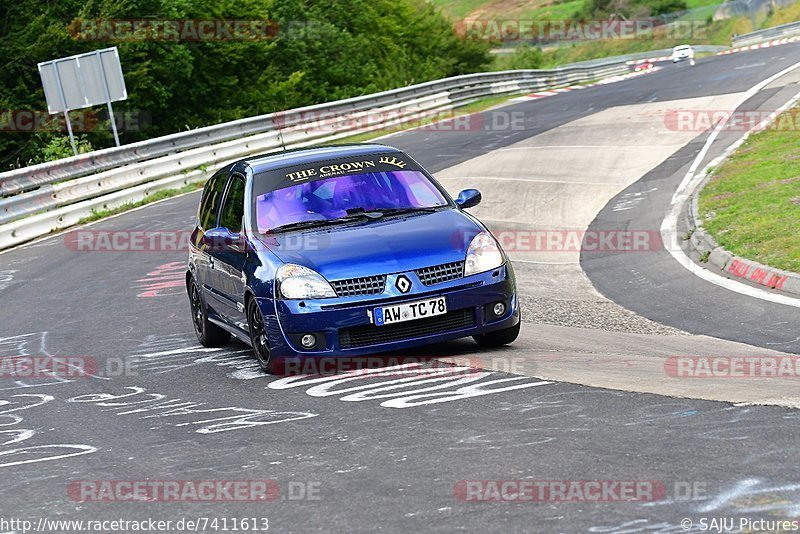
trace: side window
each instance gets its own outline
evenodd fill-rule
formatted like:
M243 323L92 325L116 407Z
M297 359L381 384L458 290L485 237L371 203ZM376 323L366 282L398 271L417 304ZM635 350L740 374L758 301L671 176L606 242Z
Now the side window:
M234 176L231 181L225 200L220 217L220 226L227 228L233 233L237 233L241 232L242 226L242 220L244 213L244 197L245 183L240 177Z
M208 230L215 227L218 208L221 202L224 189L226 184L227 172L222 172L213 176L207 185L198 213L198 224L204 230Z

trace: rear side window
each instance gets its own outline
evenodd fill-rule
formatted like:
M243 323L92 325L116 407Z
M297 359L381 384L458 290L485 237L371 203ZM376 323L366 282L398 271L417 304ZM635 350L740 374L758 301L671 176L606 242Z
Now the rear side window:
M231 181L222 211L220 215L220 226L227 228L233 233L237 233L241 232L242 226L242 220L244 213L244 192L245 186L244 182L241 178L234 176Z
M216 227L216 217L219 206L222 200L222 197L227 180L227 172L217 174L212 177L207 185L198 213L198 224L204 231Z

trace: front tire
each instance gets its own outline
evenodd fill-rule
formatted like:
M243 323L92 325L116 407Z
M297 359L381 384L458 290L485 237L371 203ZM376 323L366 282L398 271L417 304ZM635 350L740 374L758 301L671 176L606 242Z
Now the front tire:
M273 363L269 347L268 339L262 313L255 299L251 298L248 303L247 312L248 322L251 342L253 350L260 367L266 373L273 374Z
M488 348L504 346L511 343L516 340L519 334L521 326L521 321L514 326L504 329L473 336L473 339L477 342L479 346Z
M208 320L207 308L201 297L198 285L193 278L190 281L188 289L194 329L195 333L200 344L206 347L217 347L225 345L229 343L231 338L231 334Z

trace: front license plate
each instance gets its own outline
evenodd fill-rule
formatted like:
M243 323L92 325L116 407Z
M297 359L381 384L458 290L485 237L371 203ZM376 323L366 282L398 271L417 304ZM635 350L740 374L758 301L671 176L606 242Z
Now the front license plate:
M437 297L428 299L391 306L380 307L374 309L374 321L377 326L380 326L419 319L445 314L447 310L445 297Z

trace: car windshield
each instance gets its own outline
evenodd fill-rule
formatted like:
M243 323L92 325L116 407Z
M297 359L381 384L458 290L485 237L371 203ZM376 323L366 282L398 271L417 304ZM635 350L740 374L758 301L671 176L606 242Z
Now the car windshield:
M312 181L268 192L255 198L255 213L258 230L261 234L280 227L310 221L330 221L346 218L362 212L433 208L447 205L448 201L439 190L421 171L390 171L347 175Z

